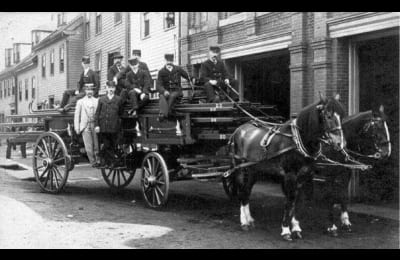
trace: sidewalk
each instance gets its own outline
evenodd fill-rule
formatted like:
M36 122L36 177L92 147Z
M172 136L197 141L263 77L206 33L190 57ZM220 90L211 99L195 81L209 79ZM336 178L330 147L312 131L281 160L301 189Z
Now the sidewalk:
M31 166L31 153L27 147L27 158L22 158L19 151L14 151L13 156L14 160L10 159L6 159L1 155L5 154L5 149L0 148L0 175L2 173L1 169L5 169L5 173L10 175L18 179L24 180L34 178L33 172ZM349 205L349 211L354 213L358 213L375 216L379 218L385 218L393 220L400 221L399 216L399 210L398 206L394 208L390 207L371 205L360 203L354 203ZM255 184L253 191L253 197L254 195L258 198L264 196L283 197L280 185L275 183L265 182L259 182ZM85 168L89 165L84 164L79 166L78 168ZM72 178L70 181L73 182Z

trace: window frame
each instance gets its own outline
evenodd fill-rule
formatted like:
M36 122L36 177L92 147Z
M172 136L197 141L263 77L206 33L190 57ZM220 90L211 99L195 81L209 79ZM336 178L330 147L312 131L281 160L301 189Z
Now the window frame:
M25 100L28 100L29 98L29 80L27 77L25 80Z
M64 45L63 43L59 49L59 58L60 56L59 63L59 72L62 73L65 71L65 50Z
M95 23L95 34L96 36L101 34L102 32L102 13L100 12L96 12Z
M55 51L53 48L50 52L50 76L54 76L55 68Z
M42 70L42 78L46 78L46 55L45 52L42 56L41 68Z
M95 60L94 67L94 71L96 72L100 72L102 68L102 52L103 51L99 50L95 53L94 62ZM97 61L97 57L99 57L99 58Z
M85 41L90 39L90 12L85 12L85 16L84 31L84 39Z
M118 25L122 23L123 12L114 12L114 25ZM119 20L115 19L117 18L117 14L119 14L120 19Z
M142 17L142 39L145 39L150 37L150 18L148 17L150 13L151 12L143 12ZM148 33L146 36L146 29L147 27L148 31ZM146 21L147 22L148 22L147 24L148 26L146 27Z
M4 82L0 81L0 99L4 98L3 97L3 83Z
M206 31L208 27L208 12L188 12L189 16L188 17L188 23L189 35L201 32ZM191 20L192 17L194 17L194 21Z
M11 95L11 83L10 85L11 82L8 78L7 82L8 90L8 97L12 96Z
M35 87L36 81L36 77L34 76L32 76L31 81L31 98L34 99L36 98L36 85Z
M18 83L18 91L19 89L18 94L19 101L22 101L22 81L21 79Z
M164 12L163 25L165 31L175 28L176 28L176 13L174 12ZM174 22L172 26L170 27L168 27L168 23L167 21L168 15L169 13L173 13L174 15Z

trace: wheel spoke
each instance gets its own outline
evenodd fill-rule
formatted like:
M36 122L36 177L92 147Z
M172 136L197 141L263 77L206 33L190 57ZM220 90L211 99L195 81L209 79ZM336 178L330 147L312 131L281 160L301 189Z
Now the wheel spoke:
M56 158L56 151L58 153L60 150L58 146L58 142L56 141L54 142L53 151L53 155L52 153L53 158Z
M142 168L144 169L144 173L147 174L146 177L150 177L151 175L147 167Z
M45 182L44 187L47 187L47 185L50 175L50 170L48 174L47 174Z
M156 183L160 185L165 185L165 182L160 181L156 180Z
M52 191L53 189L53 178L54 180L53 175L53 171L51 168L49 172L50 176L50 187Z
M107 175L106 176L108 180L110 175L111 175L112 171L112 169L109 169L109 171Z
M36 170L36 171L44 167L42 164L41 166L40 166L34 169Z
M160 193L162 197L164 197L164 193L159 186L155 186L157 191L159 191L159 193Z
M54 168L57 176L57 174L58 174L60 178L61 182L63 178L63 177L58 168L59 167L54 166Z
M58 155L59 157L60 152L62 152L62 148L58 147L57 146L58 149L55 153L54 158L53 156L54 160L55 160L59 158Z
M120 185L120 172L121 171L117 170L117 174L118 184L118 188Z
M156 176L158 171L158 170L160 166L160 164L158 160L155 160L154 167L154 172Z
M57 175L57 173L55 169L54 169L53 173L54 171L54 177L57 191L59 189L59 185Z
M46 156L46 153L45 152L40 145L41 144L37 144L36 146L40 151L42 154L42 155ZM46 157L42 157L40 158L44 158Z
M124 183L128 182L127 181L127 179L126 179L124 171L121 171L121 174L124 180Z
M47 168L41 173L41 177L40 175L39 180L42 179L48 170L48 168Z
M151 176L153 174L152 169L153 171L152 166L152 165L149 159L146 160L148 167L149 165L148 169L150 170L149 173Z
M65 160L64 156L63 158L62 156L61 158L59 158L53 161L53 163L56 163L60 161Z
M49 158L50 158L50 154L49 153L48 148L44 140L44 139L41 140L42 142L46 152L45 155Z
M155 205L155 196L154 195L155 191L153 190L152 194L151 192L152 196L152 204Z
M53 148L52 141L50 136L48 136L47 139L48 147L49 151L49 155L52 159L53 157Z
M154 188L154 193L156 198L157 204L158 205L162 204L161 203L161 200L157 191L159 190L155 189Z
M116 174L116 170L113 170L112 184L114 184Z

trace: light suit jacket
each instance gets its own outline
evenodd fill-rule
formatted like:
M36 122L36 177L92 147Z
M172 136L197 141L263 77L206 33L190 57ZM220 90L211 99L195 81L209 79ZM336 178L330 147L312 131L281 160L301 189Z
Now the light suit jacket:
M97 109L98 103L98 98L92 97L93 100L94 98L94 109L91 114L89 107L88 97L86 96L83 98L78 100L76 106L76 108L74 116L74 127L77 134L81 133L87 126L88 125L90 116L91 116L93 121L92 121L94 124L95 113Z

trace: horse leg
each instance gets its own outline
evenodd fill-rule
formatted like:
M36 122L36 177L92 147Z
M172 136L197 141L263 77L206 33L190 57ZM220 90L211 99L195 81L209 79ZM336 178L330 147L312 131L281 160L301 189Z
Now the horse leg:
M236 175L236 182L238 189L238 198L240 202L240 217L241 227L244 231L248 231L252 224L253 226L254 224L254 219L250 216L249 201L250 193L251 189L249 189L249 183L250 183L248 174L245 169L240 169ZM255 177L250 177L253 178Z
M328 212L328 223L329 221L328 227L326 231L330 236L337 237L338 235L338 229L335 223L334 212L335 214L335 201L337 200L337 196L335 194L335 177L333 177L329 176L327 181L326 184L328 188L328 192L327 205L329 205Z
M340 196L341 216L340 216L342 227L341 225L342 230L348 233L350 233L352 232L351 225L352 225L349 219L347 204L348 206L348 199L347 194L346 187L342 187L340 195ZM344 184L349 182L350 177L348 176L350 175L346 176L346 181L344 181ZM342 186L346 186L348 185L344 185Z
M296 181L296 177L294 173L290 172L285 175L283 182L283 191L285 195L286 199L284 210L284 212L282 222L282 227L281 225L282 230L281 235L284 240L288 241L292 241L291 235L290 224L293 215L295 203Z

